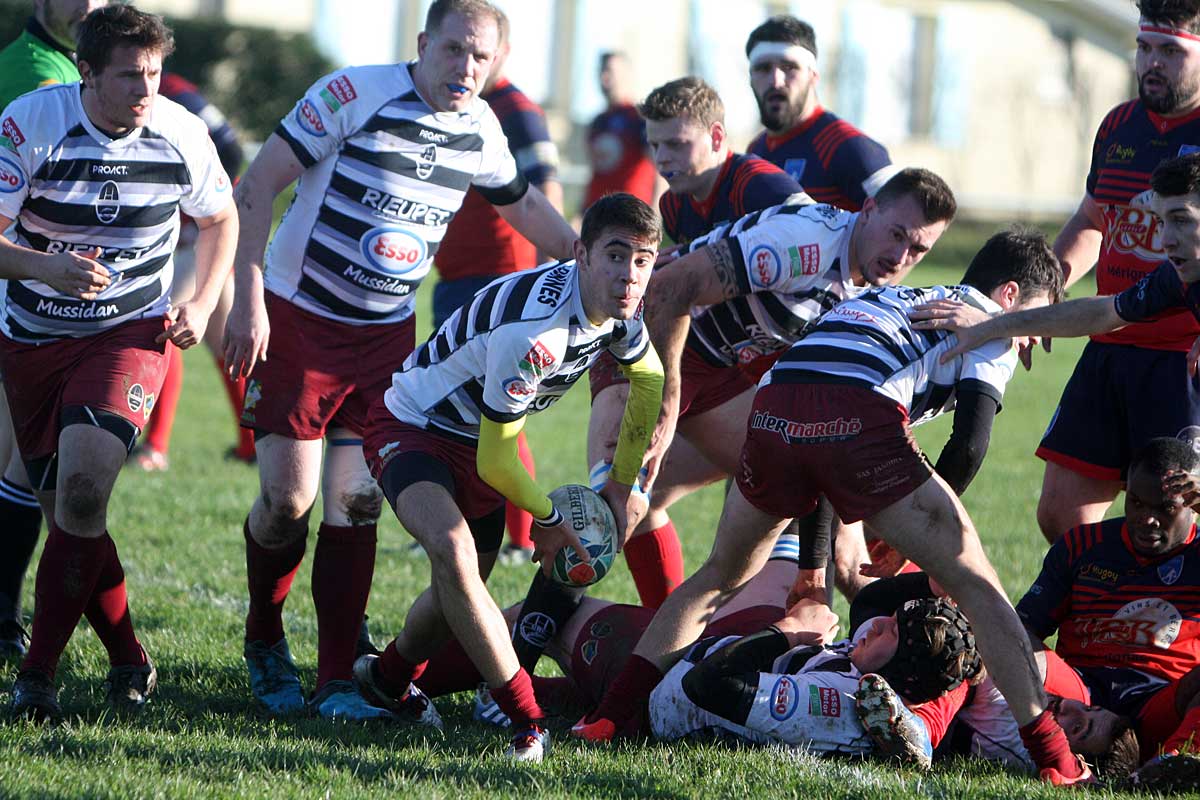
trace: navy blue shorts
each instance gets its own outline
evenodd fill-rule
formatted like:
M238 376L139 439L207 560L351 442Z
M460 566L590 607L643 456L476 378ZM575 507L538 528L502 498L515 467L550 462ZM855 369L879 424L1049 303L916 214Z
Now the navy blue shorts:
M1063 393L1058 407L1036 453L1039 457L1087 477L1102 480L1123 480L1130 458L1151 438L1167 436L1189 441L1200 449L1200 382L1186 373L1186 353L1146 349L1135 346L1088 342Z
M1091 692L1091 705L1100 706L1120 715L1132 717L1137 717L1143 706L1160 690L1169 684L1167 680L1129 668L1085 667L1076 669Z

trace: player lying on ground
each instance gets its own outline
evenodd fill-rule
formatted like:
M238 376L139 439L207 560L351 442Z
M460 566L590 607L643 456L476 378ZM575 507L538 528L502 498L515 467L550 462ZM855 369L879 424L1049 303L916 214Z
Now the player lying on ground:
M905 314L917 303L951 295L989 310L1014 310L1058 301L1062 291L1062 270L1041 236L1008 231L990 239L972 261L960 286L925 289L881 288L837 306L783 356L760 385L751 414L736 487L727 498L709 561L664 602L632 657L598 709L573 729L587 739L611 739L635 720L651 689L701 629L706 618L755 574L787 519L811 512L822 491L844 521L864 519L876 534L920 565L957 600L969 618L989 620L976 630L980 652L1022 728L1022 738L1046 780L1064 784L1090 779L1090 773L1071 753L1064 734L1049 713L1030 647L967 514L949 486L936 476L912 437L911 424L952 410L959 388L990 395L997 404L1017 360L1006 343L981 348L944 365L939 357L953 343L944 335L916 335Z
M519 463L516 440L527 415L547 409L576 382L605 347L624 365L631 380L631 391L609 481L600 492L615 512L619 541L645 508L629 494L661 410L662 369L641 321L641 302L662 234L657 213L632 195L618 194L597 200L584 215L582 239L575 242L576 261L554 263L493 282L452 315L408 360L370 416L363 445L373 473L401 523L426 550L432 565L431 587L412 605L403 630L380 657L366 656L355 663L355 678L363 695L375 705L430 722L437 713L411 684L422 673L427 659L452 635L462 643L517 731L510 753L520 759L540 760L548 741L527 671L519 664L501 614L484 585L502 540L505 499L535 515L535 556L547 571L560 547L571 546L588 558L566 519Z
M163 59L173 49L173 37L160 18L119 3L91 12L79 29L78 61L83 84L50 86L16 99L7 109L1 161L10 183L0 198L0 229L14 225L15 241L0 244L0 265L8 282L0 317L0 364L21 454L50 526L36 576L36 603L31 641L12 691L11 710L17 715L54 719L62 714L53 680L58 662L80 619L85 616L108 652L111 667L104 690L116 711L139 710L156 686L156 671L133 631L120 557L107 528L110 495L122 465L150 416L166 367L165 342L187 349L201 339L230 267L237 236L237 218L226 176L202 120L157 94ZM191 215L198 224L196 293L172 309L169 303L180 211ZM144 191L146 176L153 176L153 192Z

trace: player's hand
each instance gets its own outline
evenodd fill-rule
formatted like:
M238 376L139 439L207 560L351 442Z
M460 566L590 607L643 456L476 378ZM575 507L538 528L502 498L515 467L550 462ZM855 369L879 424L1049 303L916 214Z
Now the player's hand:
M563 515L561 521L554 526L541 526L535 521L531 528L530 537L534 544L532 562L540 564L543 574L549 578L554 561L560 549L567 546L571 546L582 561L591 562L591 556L571 527L570 520Z
M981 324L990 317L988 313L969 304L949 299L939 299L918 305L909 310L908 316L914 323L913 327L919 329L956 331Z
M834 641L839 625L838 616L823 601L805 598L790 606L785 617L774 625L785 635L790 646L795 647L801 645L823 645Z
M617 526L616 549L619 553L648 510L648 505L632 490L632 486L615 481L610 478L598 492L607 503L613 512Z
M896 549L890 546L882 547L878 546L872 549L872 562L860 564L859 574L866 577L879 578L894 577L911 562Z
M664 395L663 406L643 459L643 468L645 475L642 481L643 488L647 494L651 493L674 436L678 420L679 400L678 395L667 391Z
M800 569L786 599L786 607L790 609L799 603L808 600L826 603L827 597L826 569Z
M69 296L83 300L94 300L102 290L113 281L108 269L96 260L102 251L99 247L87 251L77 252L62 252L49 257L42 262L44 269L37 275L38 279L57 291Z
M227 321L223 339L223 355L226 372L233 379L250 374L258 361L266 362L270 330L265 304L261 296L241 303L236 297Z
M181 349L187 349L199 342L203 337L211 311L192 301L187 301L169 310L166 315L167 320L171 323L165 331L155 338L155 343L162 343L169 340Z
M1200 510L1200 477L1190 473L1180 471L1176 471L1167 474L1163 479L1162 490L1165 496L1180 496L1185 504L1194 510Z
M657 256L654 267L656 269L679 259L683 254L684 246L676 244L664 249L660 249Z

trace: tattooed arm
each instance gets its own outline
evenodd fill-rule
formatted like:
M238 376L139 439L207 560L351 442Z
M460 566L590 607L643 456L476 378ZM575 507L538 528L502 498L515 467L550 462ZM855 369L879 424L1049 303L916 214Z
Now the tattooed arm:
M652 343L662 360L665 374L664 393L664 407L673 417L677 415L680 396L680 360L690 327L690 311L695 306L712 305L742 294L738 281L740 265L736 264L727 240L719 240L713 244L692 252L654 273L649 283L645 304L645 316Z

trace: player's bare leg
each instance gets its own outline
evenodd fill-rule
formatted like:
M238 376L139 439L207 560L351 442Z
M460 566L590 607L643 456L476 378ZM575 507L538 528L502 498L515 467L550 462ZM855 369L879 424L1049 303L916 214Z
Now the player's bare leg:
M831 577L830 586L835 586L851 603L862 588L874 580L861 574L859 569L862 565L870 562L870 555L865 540L862 522L846 524L835 519L833 552L830 564Z
M1052 462L1046 462L1041 493L1037 509L1037 518L1041 531L1048 542L1053 543L1067 530L1082 525L1101 521L1111 504L1123 488L1123 482L1091 478Z
M244 652L250 674L252 694L267 710L276 714L296 713L304 708L304 697L283 629L282 607L305 552L309 516L319 486L322 455L322 440L299 441L279 434L270 434L258 440L260 491L244 525L247 553L247 569L250 604L247 616Z

